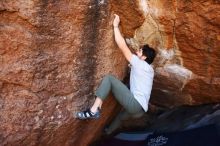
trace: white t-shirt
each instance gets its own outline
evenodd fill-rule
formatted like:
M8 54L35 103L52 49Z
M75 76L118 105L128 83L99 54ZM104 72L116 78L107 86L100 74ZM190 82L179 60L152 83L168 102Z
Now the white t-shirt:
M148 103L149 101L152 88L154 75L154 71L151 65L150 65L145 61L140 59L135 55L133 53L131 60L131 64L130 83L130 90L133 94L135 98L140 104L143 108L146 113L148 109Z

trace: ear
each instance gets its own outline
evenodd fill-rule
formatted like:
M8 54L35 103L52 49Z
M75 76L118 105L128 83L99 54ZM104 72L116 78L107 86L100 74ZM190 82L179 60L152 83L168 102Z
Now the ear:
M140 57L144 60L148 57L146 56L145 56Z

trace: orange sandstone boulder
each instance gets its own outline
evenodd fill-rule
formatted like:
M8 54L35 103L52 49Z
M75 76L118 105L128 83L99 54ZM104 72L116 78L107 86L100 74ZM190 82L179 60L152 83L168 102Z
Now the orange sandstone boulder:
M96 121L82 121L75 119L74 114L78 111L86 108L91 105L95 98L93 92L105 74L113 74L122 80L126 73L127 63L114 43L112 28L112 16L109 3L105 1L88 0L84 1L71 1L35 0L29 1L15 0L9 1L1 1L0 6L0 107L0 145L16 145L41 146L88 145L100 132L104 125L114 114L118 107L115 101L111 98L106 101L106 108L103 108L101 119Z
M146 43L155 48L158 54L154 63L155 77L151 99L151 103L164 107L171 107L185 104L190 105L220 102L220 54L219 47L220 38L219 34L220 10L220 5L218 1L212 0L197 1L165 0L152 1L142 0L125 1L121 0L87 0L83 1L79 0L72 1L64 0L60 1L48 0L33 0L29 1L19 0L3 1L0 4L0 112L0 145L58 146L63 145L68 146L73 145L86 146L99 136L104 126L115 114L119 107L113 98L109 98L103 105L102 119L93 121L82 121L75 119L74 113L91 105L94 100L93 92L97 87L103 76L110 73L121 79L125 77L127 69L127 63L115 44L113 39L112 24L113 14L118 13L121 18L121 29L130 46L137 48Z
M157 1L140 1L140 8L145 16L145 21L141 27L137 29L134 38L140 45L147 43L153 47L157 48L158 54L157 58L154 64L156 73L151 102L157 105L171 107L186 104L190 105L220 102L220 49L219 51L220 41L219 37L220 29L219 21L220 23L220 3L214 0L196 1L186 1L176 0L172 1L162 0Z

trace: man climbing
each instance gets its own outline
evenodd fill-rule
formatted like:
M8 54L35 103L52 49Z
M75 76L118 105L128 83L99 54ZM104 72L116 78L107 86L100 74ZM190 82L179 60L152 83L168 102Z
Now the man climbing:
M99 87L95 93L97 97L92 107L84 111L78 112L76 116L80 119L98 119L100 116L100 112L102 105L103 101L107 98L110 91L112 92L116 100L122 105L123 109L117 116L106 130L106 134L111 134L114 130L120 126L121 121L126 119L130 117L139 117L143 115L148 109L148 104L150 97L153 81L154 71L151 65L150 65L153 61L156 55L155 50L151 48L147 45L144 45L143 48L137 51L136 55L131 52L126 43L119 29L120 20L119 16L115 14L115 17L113 23L114 34L115 40L119 48L122 52L126 59L130 62L131 66L130 81L130 91L127 86L113 76L112 75L108 75L104 77Z

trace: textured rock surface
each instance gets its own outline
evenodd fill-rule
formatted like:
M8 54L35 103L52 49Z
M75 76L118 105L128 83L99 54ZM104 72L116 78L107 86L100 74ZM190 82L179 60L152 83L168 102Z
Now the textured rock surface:
M199 104L220 101L220 55L219 47L220 38L219 34L220 10L219 1L213 0L194 1L168 0L149 1L143 0L126 1L122 0L77 0L73 1L65 0L60 1L48 0L1 0L0 5L0 110L0 145L51 145L55 146L66 145L87 145L98 136L102 128L115 112L118 106L112 98L105 102L101 121L78 121L72 116L75 112L88 106L94 101L93 91L105 74L111 73L121 79L125 76L127 64L114 42L111 24L113 13L117 13L121 16L122 28L125 37L130 39L131 43L137 46L147 43L156 48L158 53L155 64L156 75L151 102L157 105L169 107L185 104Z
M103 126L109 118L109 115L113 115L116 108L116 102L110 98L106 104L112 105L103 110L103 119L94 122L76 120L72 115L77 111L85 108L94 101L93 91L101 80L104 75L110 73L122 79L125 74L127 63L116 46L113 39L111 20L112 17L108 2L103 1L91 0L80 1L70 1L36 0L34 1L18 0L4 1L0 1L0 108L0 145L54 145L87 145L101 131Z
M220 41L219 37L220 29L219 21L220 23L220 2L215 0L192 1L172 0L147 1L141 0L140 3L140 8L145 15L145 21L141 27L137 30L134 39L141 45L145 43L149 43L152 46L157 48L158 52L158 57L155 63L156 71L156 75L151 102L158 105L170 107L186 104L200 104L216 102L220 102L220 63L220 53L219 49Z

